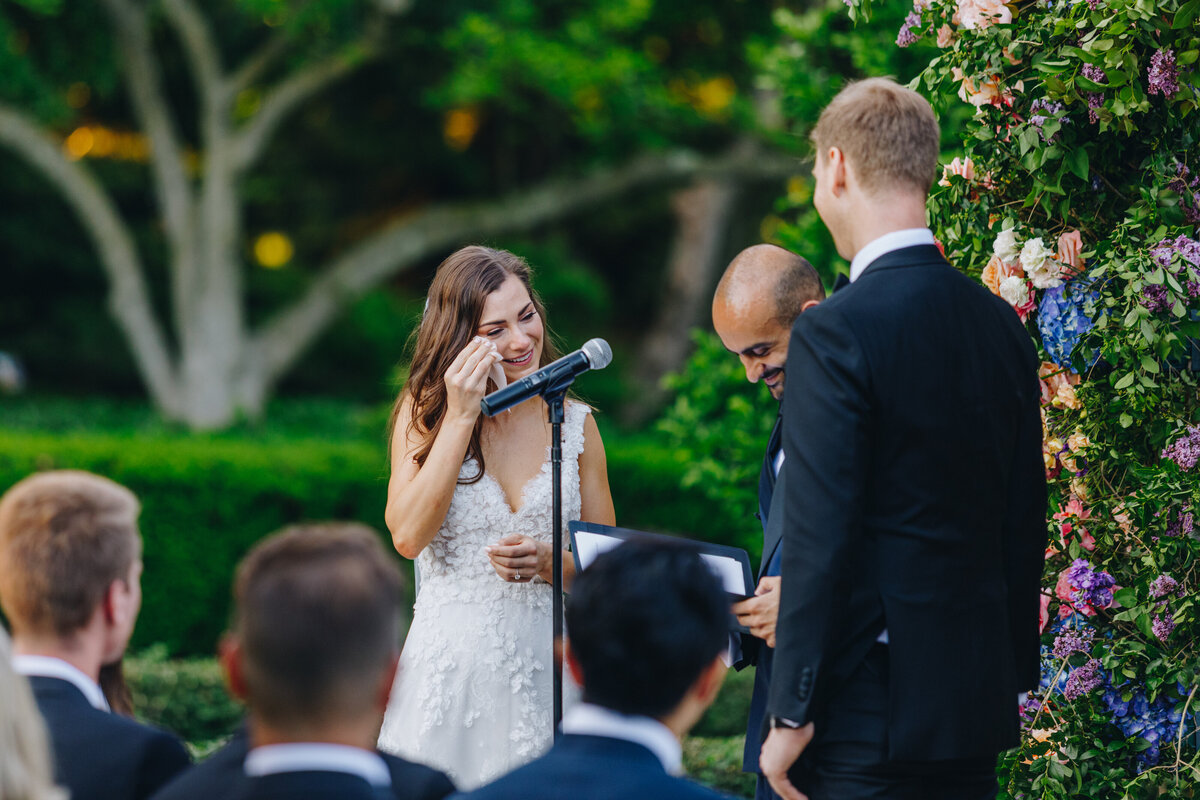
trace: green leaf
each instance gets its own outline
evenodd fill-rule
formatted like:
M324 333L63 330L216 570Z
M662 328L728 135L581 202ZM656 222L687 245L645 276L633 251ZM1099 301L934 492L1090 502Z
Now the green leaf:
M1186 28L1191 25L1193 21L1200 12L1200 0L1191 0L1186 3L1177 11L1171 26L1175 30Z
M1142 318L1139 322L1139 328L1146 342L1151 345L1155 343L1159 337L1150 322L1147 318Z
M1113 388L1117 390L1122 390L1131 386L1134 382L1135 378L1135 374L1131 372L1126 374L1118 380L1116 382Z
M1068 152L1065 161L1070 170L1078 177L1083 180L1087 180L1089 172L1089 158L1087 150L1082 147L1077 147Z
M1152 374L1158 374L1160 370L1158 363L1156 360L1149 356L1142 356L1140 360L1140 364L1145 371Z
M1122 607L1131 608L1137 604L1137 591L1130 587L1125 587L1114 593L1114 598Z

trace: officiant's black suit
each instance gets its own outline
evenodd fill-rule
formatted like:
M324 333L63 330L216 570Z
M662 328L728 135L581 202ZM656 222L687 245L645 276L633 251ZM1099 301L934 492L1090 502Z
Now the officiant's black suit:
M107 711L94 708L81 691L69 681L51 677L29 676L29 681L37 705L46 724L55 765L56 782L70 790L72 800L143 800L189 765L190 759L181 742L170 734Z
M788 479L784 499L782 590L769 714L799 723L815 722L815 739L791 773L803 792L825 756L913 764L919 774L932 762L968 759L982 764L1018 741L1018 693L1037 686L1039 587L1046 536L1037 353L1012 308L949 265L934 245L893 250L874 261L854 283L798 318L789 343L783 433ZM852 747L831 750L839 741L853 741ZM888 644L876 642L886 627Z

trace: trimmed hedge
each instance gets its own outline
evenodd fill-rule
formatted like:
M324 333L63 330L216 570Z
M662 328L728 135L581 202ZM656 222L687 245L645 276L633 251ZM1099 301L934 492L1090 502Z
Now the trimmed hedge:
M235 564L257 540L287 524L308 520L359 520L381 531L388 470L383 445L369 442L279 438L268 441L222 437L197 437L163 433L94 434L73 432L66 436L24 431L0 430L0 492L33 471L66 468L91 470L134 489L143 503L141 525L144 541L143 607L133 642L134 649L161 642L170 655L209 655L227 622L231 580ZM733 527L729 510L717 508L698 491L679 488L684 465L651 441L607 437L610 481L620 524L723 541Z

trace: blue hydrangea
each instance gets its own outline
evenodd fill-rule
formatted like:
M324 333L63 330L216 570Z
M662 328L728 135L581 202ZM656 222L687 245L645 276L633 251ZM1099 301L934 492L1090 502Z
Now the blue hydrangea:
M1099 292L1091 286L1085 277L1080 277L1044 291L1039 304L1038 325L1044 349L1051 361L1061 367L1071 367L1071 353L1081 339L1092 327ZM1087 366L1094 364L1099 354L1094 351Z

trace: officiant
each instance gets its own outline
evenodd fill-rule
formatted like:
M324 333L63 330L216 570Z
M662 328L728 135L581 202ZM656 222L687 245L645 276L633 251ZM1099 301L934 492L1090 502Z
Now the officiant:
M712 308L713 326L725 347L739 357L750 383L764 382L776 404L782 400L789 333L797 316L824 299L824 291L816 272L806 259L775 245L759 244L741 251L728 266L716 289ZM756 596L733 606L740 622L753 634L741 636L741 658L734 664L737 669L757 665L744 750L743 771L757 774L756 800L776 797L767 780L760 774L759 759L779 604L781 519L771 514L772 499L782 477L783 458L780 422L778 414L763 461L758 486L758 515L765 532Z

